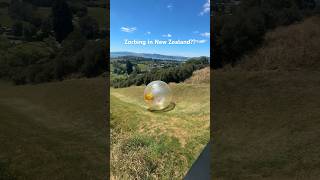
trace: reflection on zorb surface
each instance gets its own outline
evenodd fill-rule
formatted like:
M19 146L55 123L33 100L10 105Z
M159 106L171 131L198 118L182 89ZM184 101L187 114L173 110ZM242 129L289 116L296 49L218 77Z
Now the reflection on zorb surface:
M164 109L170 105L172 98L172 94L170 88L165 82L161 81L152 81L152 82L148 84L144 91L144 99L148 106L150 110L160 110Z

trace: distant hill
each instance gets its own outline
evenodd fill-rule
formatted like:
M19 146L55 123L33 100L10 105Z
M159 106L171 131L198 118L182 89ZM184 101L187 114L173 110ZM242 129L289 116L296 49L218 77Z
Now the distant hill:
M88 79L79 79L33 85L15 86L9 83L0 81L0 161L0 180L27 179L75 179L79 180L96 179L104 179L105 175L105 170L109 164L104 160L106 151L105 145L108 140L105 134L104 125L103 121L105 109L103 105L105 100L104 95L105 89L104 84L104 78L92 78ZM46 165L42 162L51 162ZM86 167L85 171L82 170Z
M189 57L177 56L172 56L157 54L140 53L128 52L111 52L111 57L113 58L125 56L133 56L147 58L155 59L166 60L183 61L184 61L190 58Z

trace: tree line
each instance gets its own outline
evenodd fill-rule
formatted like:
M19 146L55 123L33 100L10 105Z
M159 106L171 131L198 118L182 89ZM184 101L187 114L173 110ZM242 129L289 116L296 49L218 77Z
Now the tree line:
M98 76L107 70L107 61L106 42L105 38L97 40L99 28L95 20L89 16L85 16L76 24L73 19L74 13L68 3L64 0L55 0L50 12L49 20L42 21L38 25L34 20L36 16L31 12L35 7L27 2L19 0L11 0L9 8L9 15L18 22L13 27L15 33L26 37L22 43L16 43L10 40L5 36L0 36L0 78L13 81L16 85L31 83L39 83L60 80L71 77L91 77ZM42 33L49 33L41 36L36 36L32 33L27 33L27 25L33 26L34 32L38 35ZM43 29L45 25L47 29Z
M12 27L13 35L25 41L40 41L50 36L54 36L58 42L62 42L66 38L68 34L72 32L74 28L78 28L88 39L105 38L106 36L106 31L103 29L101 29L96 19L88 15L88 11L87 6L82 3L76 2L72 2L68 3L64 0L55 0L51 2L51 9L52 10L48 9L49 16L47 17L42 14L38 11L39 7L35 5L33 1L11 0L11 1L8 7L8 13L11 18L14 22Z
M62 47L53 39L47 39L43 42L31 42L14 46L8 39L1 38L0 47L0 52L2 56L0 58L0 78L12 81L17 85L31 83L38 83L62 80L71 76L78 77L92 77L97 76L106 71L107 66L106 55L107 57L106 46L106 40L94 41L89 41L82 37L79 31L75 31L69 35L67 39L63 43Z
M155 68L143 73L137 73L137 71L132 71L130 75L126 78L117 78L112 80L110 85L116 88L128 87L132 85L137 85L137 86L145 84L146 85L152 81L159 80L169 83L169 82L173 82L177 83L182 82L192 76L193 72L196 70L209 66L209 58L207 57L202 57L198 58L192 58L183 63L182 62L179 66L166 68ZM125 68L129 69L132 65L128 67L128 62Z
M313 14L319 13L318 9L318 5L315 0L240 0L240 4L232 4L230 0L218 0L213 9L215 32L215 40L213 46L213 57L214 59L213 64L214 68L220 68L227 64L235 65L244 54L259 47L263 39L264 34L269 30L282 25L288 25L301 20L306 16Z

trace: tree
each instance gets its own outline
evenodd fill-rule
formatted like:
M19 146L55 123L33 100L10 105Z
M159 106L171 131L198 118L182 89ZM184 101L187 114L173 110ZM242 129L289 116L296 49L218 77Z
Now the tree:
M62 51L61 51L64 56L68 56L73 55L77 52L81 50L85 45L86 43L86 39L83 35L78 28L75 28L73 32L68 35L65 39L62 44Z
M52 5L53 1L54 0L25 0L23 1L28 2L34 4L36 6L41 6L50 7Z
M72 13L79 17L83 17L87 15L88 11L87 6L81 2L73 2L70 6L71 11L72 9Z
M36 35L37 31L36 27L33 24L29 23L25 23L23 26L23 36L26 41L31 41L33 40L35 35Z
M126 62L126 70L128 74L131 74L133 70L133 65L128 59Z
M31 22L33 17L33 12L35 11L35 7L31 4L23 1L21 0L11 0L10 4L8 8L8 13L11 18L16 20L20 20L27 21Z
M89 16L85 16L80 19L79 23L81 31L81 33L89 39L92 39L98 37L99 31L99 25L97 21L93 18Z
M13 34L16 36L22 36L23 34L23 23L20 21L18 21L14 23L12 27Z
M68 35L69 33L73 31L72 17L72 13L66 1L64 0L55 0L52 8L53 22L53 29L55 33L56 40L61 43Z
M87 77L93 77L98 75L106 71L107 67L107 63L106 58L107 60L106 46L106 42L104 41L89 41L83 49L82 51L83 61L82 65L80 69L80 72Z
M40 27L42 34L43 32L43 37L45 38L50 36L51 34L52 28L53 30L52 23L52 18L50 17L46 17L48 18L43 19L41 26L41 29Z
M20 6L21 2L18 0L11 0L10 3L9 7L8 8L8 13L11 18L16 19L18 18L17 14L16 14L18 9L21 8L21 4Z

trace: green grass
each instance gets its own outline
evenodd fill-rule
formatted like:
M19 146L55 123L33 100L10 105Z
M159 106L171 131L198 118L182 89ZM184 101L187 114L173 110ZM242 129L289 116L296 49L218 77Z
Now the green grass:
M212 171L215 179L289 179L320 179L320 143L319 139L320 135L320 72L314 72L225 72L215 71L213 81L213 108L214 106L213 119L214 120L212 137L214 142L212 158Z
M2 82L0 84L0 162L11 162L5 168L7 174L10 174L19 179L104 179L106 172L106 133L104 117L105 109L104 95L105 91L105 80L99 79L92 79L72 80L61 82L37 85L15 86Z
M160 113L149 112L144 104L143 97L144 86L134 86L126 88L116 89L111 89L111 126L112 130L111 155L111 169L112 179L182 179L209 139L209 120L210 114L209 110L210 104L209 100L210 88L210 84L203 84L191 85L182 83L180 84L171 84L174 96L173 102L176 102L176 107L172 111Z

